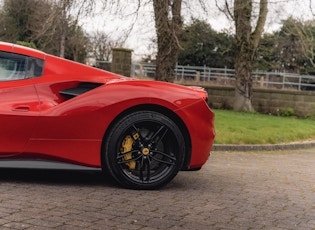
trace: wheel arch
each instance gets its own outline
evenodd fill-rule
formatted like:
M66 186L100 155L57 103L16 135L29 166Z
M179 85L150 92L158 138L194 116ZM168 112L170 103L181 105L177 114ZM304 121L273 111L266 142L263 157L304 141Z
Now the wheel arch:
M122 112L111 122L106 131L104 135L103 140L101 154L101 162L103 162L103 156L102 152L104 148L104 143L114 124L120 120L123 117L134 112L146 110L148 111L152 111L160 113L172 119L179 128L181 131L183 135L185 143L185 153L184 160L182 168L182 170L189 169L189 164L191 159L192 147L190 135L188 130L185 124L179 116L175 113L166 107L154 104L140 104L142 105L137 105L127 109Z

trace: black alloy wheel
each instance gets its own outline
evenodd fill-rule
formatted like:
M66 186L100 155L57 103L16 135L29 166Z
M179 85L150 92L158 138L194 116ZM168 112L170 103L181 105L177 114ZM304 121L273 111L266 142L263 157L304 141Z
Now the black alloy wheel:
M151 111L139 111L130 114L124 117L114 124L107 137L104 144L102 161L103 169L107 172L121 185L128 188L139 189L154 189L162 186L166 184L174 178L182 166L185 152L185 145L183 136L177 125L168 117L159 113Z

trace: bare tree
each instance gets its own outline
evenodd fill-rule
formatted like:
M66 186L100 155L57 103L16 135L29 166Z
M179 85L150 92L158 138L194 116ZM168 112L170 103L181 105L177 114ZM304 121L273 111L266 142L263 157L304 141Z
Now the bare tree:
M104 63L107 62L111 61L112 53L112 48L117 47L121 47L124 41L124 35L120 41L120 39L116 40L111 39L109 35L106 33L102 31L96 31L91 35L90 36L90 44L89 51L91 54L96 60L96 66L100 68L106 68Z
M88 15L91 14L95 5L95 1L93 0L55 0L56 2L55 1L56 6L57 6L53 16L54 17L59 19L59 25L61 29L60 42L60 57L64 57L65 55L65 50L67 34L68 33L67 28L68 30L67 22L71 21L72 18L72 21L73 25L77 25L80 18Z
M181 8L182 0L167 0L163 1L159 0L153 0L154 11L156 32L157 36L157 48L158 46L156 65L156 80L166 81L173 82L175 78L174 71L178 57L179 50L180 46L179 42L179 38L182 32L182 25Z
M253 5L258 1L248 0L234 0L233 9L231 6L231 1L225 0L224 2L224 6L219 7L223 12L234 20L235 26L235 74L236 82L235 89L234 110L239 111L254 111L252 104L253 91L252 88L253 81L252 80L252 72L255 56L263 31L267 16L268 8L268 0L259 0L255 8ZM217 7L219 5L217 0L216 0ZM257 12L258 16L254 14Z
M290 39L289 41L295 45L297 49L293 52L292 52L295 58L296 59L300 58L306 59L307 63L309 63L314 69L315 65L315 34L314 30L315 26L315 22L314 20L306 21L301 21L297 19L294 19L290 17L290 18L285 21L284 22L283 29L282 29Z
M154 21L155 27L157 47L156 68L156 80L173 82L175 78L174 70L177 62L179 51L181 49L180 42L182 31L183 22L182 13L182 8L186 7L188 13L191 5L200 5L202 9L206 11L206 1L202 0L194 0L190 1L180 0L138 0L133 2L135 5L129 15L134 14L138 18L139 11L145 6L153 6ZM126 4L119 0L115 1L111 0L103 0L105 7L113 9L118 12Z
M298 27L297 30L302 42L302 46L305 56L310 62L313 67L315 67L315 61L314 63L315 53L315 35L312 33L312 29L308 30L307 28L300 26L302 27ZM312 3L312 0L309 0L309 7L313 17L313 21L312 19L311 23L314 23L315 18L315 14ZM297 26L299 25L298 23Z
M313 16L314 18L315 16L315 14L312 3L312 0L309 0L309 6L311 13ZM313 0L313 2L314 2L314 1Z
M60 55L60 43L63 31L67 31L66 38L62 39L67 42L67 46L63 46L62 56L76 61L83 62L85 61L86 51L86 45L88 41L87 37L81 26L79 26L78 19L79 11L71 11L71 15L67 16L67 20L62 22L62 21L57 12L61 12L58 4L52 0L5 0L0 9L0 19L1 23L0 30L0 36L1 40L17 43L33 45L37 48L49 53L56 55Z
M236 31L235 40L236 53L235 60L236 83L235 96L234 106L234 110L239 111L254 111L252 104L252 71L254 59L263 30L266 19L267 13L267 0L260 0L259 9L259 14L255 29L252 31L252 23L253 1L251 0L235 0L234 5L234 18Z
M56 32L58 34L59 26L56 20L55 13L55 5L51 1L47 0L37 0L30 6L36 10L32 13L34 14L29 14L29 18L31 23L31 28L30 26L31 31L30 38L28 38L32 41L36 41L38 47L49 52L56 49L54 42L56 38ZM49 48L47 47L54 47L55 48Z

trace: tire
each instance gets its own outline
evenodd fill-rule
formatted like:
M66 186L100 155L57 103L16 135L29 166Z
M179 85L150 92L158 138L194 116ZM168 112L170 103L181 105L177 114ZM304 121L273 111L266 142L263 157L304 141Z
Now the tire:
M185 146L183 135L177 125L169 118L159 113L151 111L138 111L130 114L122 118L112 126L107 137L104 141L102 163L103 170L107 171L113 178L117 182L124 187L135 189L155 189L165 185L174 178L182 166L184 160Z

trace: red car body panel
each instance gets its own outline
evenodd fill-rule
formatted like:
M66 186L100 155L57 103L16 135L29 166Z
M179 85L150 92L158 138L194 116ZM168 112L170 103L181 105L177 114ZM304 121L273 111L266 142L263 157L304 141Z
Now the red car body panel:
M191 156L187 166L191 168L201 167L208 159L215 135L214 126L214 114L209 108L206 102L207 96L204 90L194 87L188 87L162 82L137 80L121 76L108 72L49 55L42 52L20 46L0 42L0 51L19 54L44 60L44 68L41 76L22 80L0 81L0 158L35 158L55 160L94 167L101 167L101 152L103 139L109 127L119 115L132 108L143 105L152 105L167 109L178 116L188 131L191 148ZM77 96L69 98L61 93L64 90L77 87L81 83L97 84L94 88Z

